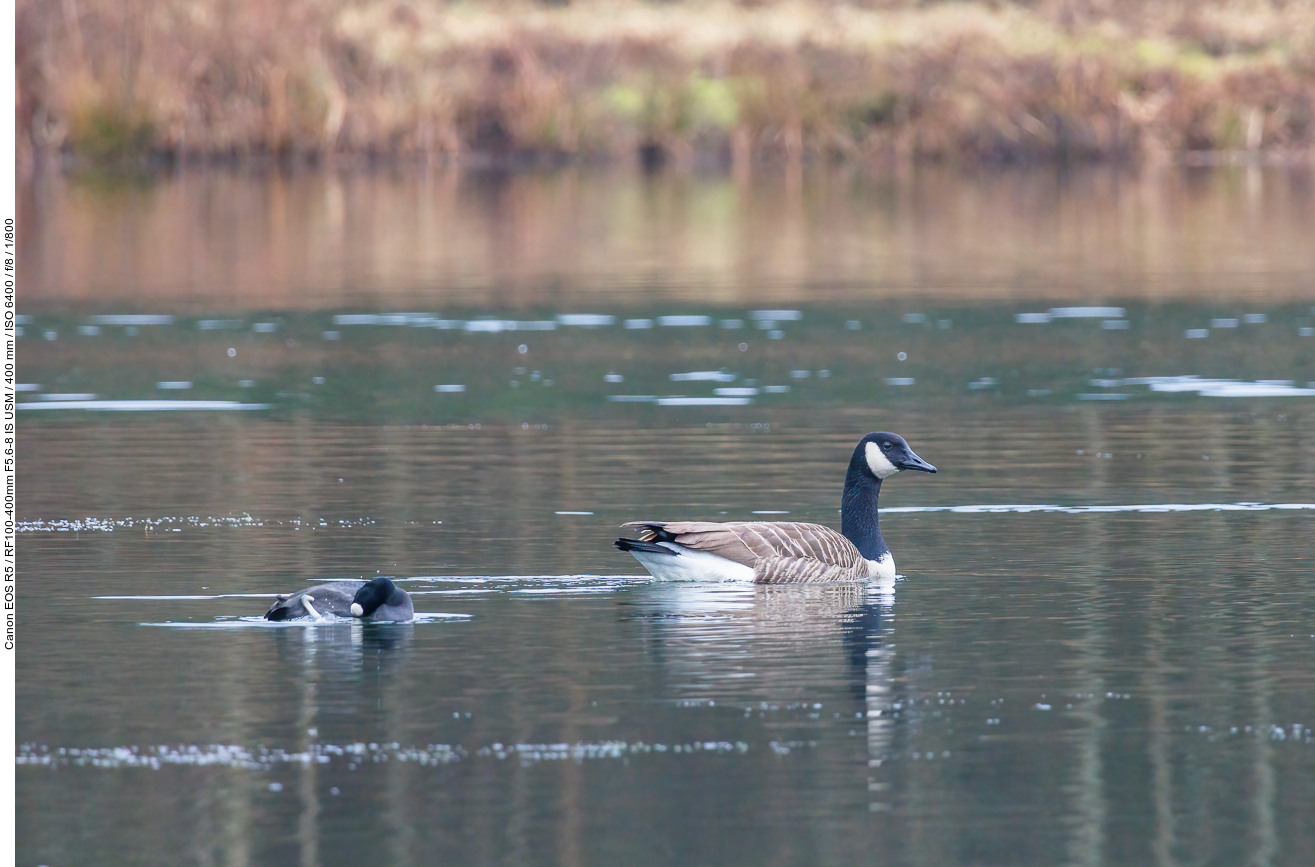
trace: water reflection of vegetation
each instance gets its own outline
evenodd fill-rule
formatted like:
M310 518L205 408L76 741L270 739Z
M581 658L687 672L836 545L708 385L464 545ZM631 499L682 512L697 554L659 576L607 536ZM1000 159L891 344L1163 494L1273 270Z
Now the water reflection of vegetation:
M1174 305L1127 308L1122 316L1019 322L1026 310L996 306L931 308L909 301L874 316L871 309L812 309L795 313L705 309L707 326L663 327L659 310L591 328L560 324L551 313L519 311L510 320L446 319L437 327L352 323L329 314L288 314L230 320L231 330L200 330L194 319L153 326L101 326L91 335L81 320L48 316L26 322L19 377L47 393L93 393L103 399L181 397L271 403L278 413L309 411L316 417L437 423L540 422L563 416L719 415L728 408L658 405L658 397L718 398L762 409L817 406L858 407L947 400L1066 402L1082 399L1182 399L1125 380L1138 377L1195 375L1217 378L1290 382L1300 387L1315 379L1315 311L1305 306L1250 308ZM160 381L191 382L183 391L161 391ZM435 323L433 317L402 317L394 321Z
M22 301L26 313L139 311L223 316L246 310L444 310L457 308L626 311L670 305L729 308L849 305L869 320L883 307L916 297L944 307L1038 300L1054 304L1308 302L1315 250L1308 240L1313 188L1308 168L1201 169L966 172L931 168L884 180L841 169L812 169L793 183L779 175L764 175L747 184L716 176L646 177L623 171L494 172L426 171L279 173L179 172L145 189L44 173L19 189L20 256L27 265Z

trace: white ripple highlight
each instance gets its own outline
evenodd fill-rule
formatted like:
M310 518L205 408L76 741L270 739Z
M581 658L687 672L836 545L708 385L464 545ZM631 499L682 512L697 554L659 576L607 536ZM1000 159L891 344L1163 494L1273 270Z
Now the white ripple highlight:
M16 404L19 410L82 410L104 412L210 411L251 411L268 410L272 405L222 400L57 400ZM173 388L179 387L177 383L165 383L160 387Z
M515 760L525 765L548 761L625 760L642 756L681 758L703 755L744 755L752 746L744 741L707 740L667 743L614 740L593 742L507 743L497 742L467 748L458 743L404 746L399 743L312 743L305 751L234 744L200 744L128 745L108 747L60 747L26 741L17 747L15 764L50 768L69 767L109 769L132 768L158 770L166 766L216 766L258 771L271 771L290 766L328 765L349 770L385 762L407 763L423 766L444 766L471 760ZM774 741L768 745L775 752L789 752L791 748L814 747L816 741L793 741L780 744Z
M1315 510L1315 503L1215 503L1181 504L1166 503L1162 504L1134 504L1067 506L1054 504L984 504L949 506L903 507L881 508L881 514L946 512L967 514L984 513L1015 513L1054 512L1074 514L1131 512L1144 513L1225 511Z
M368 625L355 618L326 614L319 621L306 618L271 622L260 615L252 615L208 621L179 621L141 622L140 626L182 629L251 629L318 628L342 626L359 626ZM461 613L439 612L416 612L412 621L384 621L367 623L371 627L397 628L428 622L441 622L472 619L473 615Z

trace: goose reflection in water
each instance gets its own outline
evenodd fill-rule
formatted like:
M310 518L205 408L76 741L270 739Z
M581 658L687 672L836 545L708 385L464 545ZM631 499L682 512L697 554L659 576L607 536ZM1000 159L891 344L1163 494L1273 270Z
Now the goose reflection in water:
M635 590L624 603L633 617L650 623L648 646L690 700L778 705L804 700L826 683L845 683L853 700L847 718L865 718L869 766L878 767L889 755L892 732L892 650L883 643L882 628L893 612L895 581L817 585L655 584Z
M307 671L323 671L336 681L350 681L365 672L375 675L401 670L411 655L410 646L414 639L415 626L409 623L380 625L352 623L328 628L272 629L280 665L287 667L299 667Z

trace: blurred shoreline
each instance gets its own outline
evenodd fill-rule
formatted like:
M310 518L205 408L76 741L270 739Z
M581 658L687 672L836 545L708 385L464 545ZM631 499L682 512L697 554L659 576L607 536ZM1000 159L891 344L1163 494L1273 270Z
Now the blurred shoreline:
M17 6L19 171L42 165L161 167L191 163L321 165L350 162L525 166L597 163L730 171L741 178L762 166L841 162L888 170L919 163L1000 164L1091 162L1309 162L1315 151L1315 0L1156 2L1121 0L931 3L885 0L853 5L814 0L766 2L587 0L558 5L512 2L431 4L421 2L106 0L20 1Z

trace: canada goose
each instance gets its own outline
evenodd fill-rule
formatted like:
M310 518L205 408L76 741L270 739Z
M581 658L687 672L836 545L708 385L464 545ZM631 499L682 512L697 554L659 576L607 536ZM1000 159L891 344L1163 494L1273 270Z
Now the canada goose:
M878 431L865 435L853 452L845 480L841 512L842 533L817 524L790 522L629 522L622 526L639 528L639 540L620 538L613 543L617 549L630 552L655 577L668 580L749 581L765 584L815 582L895 578L894 560L881 535L878 519L878 497L882 480L906 468L935 474L936 468L917 456L899 434Z
M264 616L266 620L277 621L309 618L320 621L326 615L355 618L367 621L411 621L414 616L413 604L409 595L386 577L378 577L369 581L339 581L311 587L286 595L279 595Z

